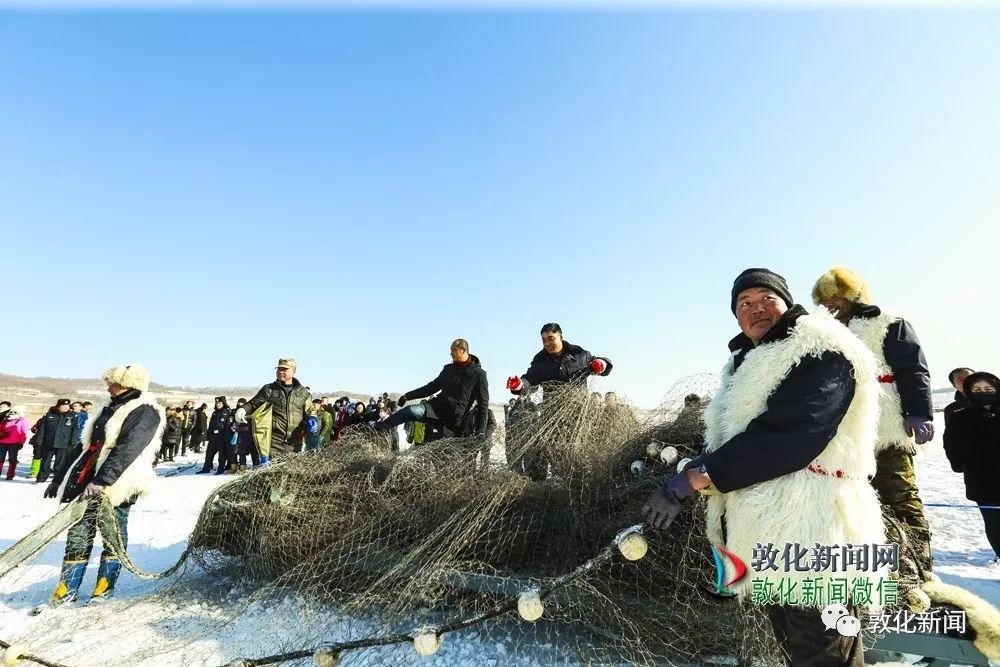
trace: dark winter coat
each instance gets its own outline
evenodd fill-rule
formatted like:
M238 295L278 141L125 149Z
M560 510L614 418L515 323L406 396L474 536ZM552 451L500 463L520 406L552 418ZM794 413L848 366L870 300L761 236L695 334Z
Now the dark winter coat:
M208 425L208 433L209 439L224 439L228 442L232 434L233 412L223 399L223 407L214 410Z
M182 408L181 416L183 428L183 435L189 435L195 427L196 419L196 411L193 407L192 409Z
M355 425L364 424L377 419L377 413L373 414L366 409L362 411L353 411L347 416L347 425Z
M93 479L78 479L80 469L74 469L71 484L67 485L61 501L68 502L78 496L89 481L107 487L113 485L150 444L156 436L160 426L160 415L155 408L149 405L140 405L126 417L119 432L115 446L109 453L103 464L98 467L95 474L94 468L89 469ZM109 420L122 406L142 395L138 390L130 389L113 399L96 418L90 440L91 444L105 443L105 428ZM66 458L64 468L55 472L54 482L61 484L69 469L74 463L83 464L85 459L78 460L80 446L74 456Z
M826 352L819 356L808 356L792 369L767 400L767 409L749 423L746 429L715 451L700 456L696 461L705 465L714 486L722 493L744 488L802 470L820 455L835 435L853 399L856 385L851 364L840 352ZM794 328L797 319L807 312L800 306L793 306L761 341L760 345L788 338ZM729 343L730 350L735 353L734 364L737 374L746 354L755 347L749 338L741 334Z
M424 398L436 394L428 403L446 428L454 434L472 434L473 429L479 432L479 427L485 428L489 406L489 396L487 375L476 356L471 355L468 364L462 365L454 362L446 365L435 379L423 386L404 394L407 400Z
M180 444L183 436L183 422L182 418L171 413L167 418L163 438L163 444L175 446Z
M191 434L204 437L208 430L208 418L207 411L200 408L197 408L193 418Z
M544 385L549 388L555 388L571 384L583 384L592 373L588 364L595 358L601 359L606 365L605 371L600 375L605 376L609 375L612 369L612 364L610 360L604 357L596 357L582 347L570 343L564 340L562 354L554 357L543 349L535 355L527 371L522 377L531 386Z
M297 378L293 378L292 384L289 389L277 381L263 386L244 406L248 415L252 414L256 409L265 403L270 403L272 408L272 427L270 449L272 456L290 453L294 451L292 440L293 432L303 421L312 399L309 389L301 384Z
M486 413L487 419L485 426L481 423L477 421L475 425L475 431L469 435L476 434L482 434L490 438L497 428L497 422L494 414L491 409L487 409ZM478 418L478 412L477 414L477 420Z
M76 414L72 412L60 413L56 410L50 410L43 418L38 431L38 441L43 448L58 449L66 449L76 444L79 439L77 429L77 419Z
M930 374L919 340L913 327L905 320L899 319L888 326L883 344L883 352L886 361L892 370L903 408L904 416L919 416L931 418L933 413ZM878 306L859 304L853 317L867 319L878 317L882 312Z
M956 391L953 402L944 408L944 415L945 429L947 427L951 417L957 410L967 407L969 403L965 397L961 392Z
M989 409L971 404L953 412L944 432L944 449L953 470L964 474L967 498L978 503L991 504L1000 504L1000 399ZM988 373L977 373L969 376L969 380L990 378L1000 387L1000 380ZM970 387L972 383L967 380L965 387Z

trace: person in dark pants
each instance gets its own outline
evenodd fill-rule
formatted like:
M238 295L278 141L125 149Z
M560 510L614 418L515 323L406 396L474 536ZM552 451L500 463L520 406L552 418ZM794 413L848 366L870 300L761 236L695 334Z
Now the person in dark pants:
M215 474L222 474L226 472L228 460L227 452L232 435L233 412L227 405L225 396L220 396L215 398L215 408L208 425L208 441L205 462L201 471L195 474L208 473L212 470L215 458L218 457L218 467Z
M931 536L917 484L913 458L932 438L934 434L930 374L917 334L907 321L874 305L868 285L857 273L846 267L834 267L818 279L812 293L814 302L825 307L869 348L877 361L876 375L880 390L880 413L876 442L877 471L871 482L884 506L894 518L906 527L916 557L924 570L932 569ZM916 575L911 566L907 571Z
M201 447L207 435L208 429L208 423L207 404L203 403L194 411L190 442L190 446L192 451L197 454L201 454Z
M100 528L103 536L112 535L123 549L127 546L129 512L136 499L147 492L155 478L152 465L165 425L165 414L154 396L148 392L149 374L141 365L133 364L109 369L103 376L110 398L88 422L80 445L74 448L75 457L59 468L52 482L45 491L45 498L59 498L62 503L71 502L82 496L87 499L88 507L82 519L69 528L60 579L49 605L56 606L75 601L94 545L95 532ZM121 569L121 563L114 546L105 542L96 583L91 602L102 602L112 597ZM102 495L115 510L101 517L99 510Z
M385 431L413 421L440 421L447 437L471 435L484 435L488 423L489 395L487 375L478 358L470 353L468 341L456 338L451 344L450 351L452 362L444 366L438 376L426 385L402 394L397 401L398 410L375 425L376 430ZM432 396L429 400L404 407L408 401Z
M962 390L969 405L954 411L944 432L944 448L953 471L963 473L966 489L966 497L980 506L987 538L996 555L992 565L1000 567L1000 509L987 509L1000 506L1000 398L1000 379L990 373L979 372L970 374L966 379Z
M586 390L587 381L591 375L608 376L614 367L608 358L594 356L588 350L564 340L561 326L557 323L546 323L541 329L540 333L543 349L534 356L527 371L522 376L509 376L506 386L514 394L528 398L538 387L542 387L545 396L568 389ZM541 481L547 478L549 465L559 458L561 446L554 442L542 443L532 441L527 444L512 442L508 440L506 446L511 458L519 462L513 467L523 469L528 477L536 481Z
M35 483L46 482L52 471L61 468L70 452L70 448L77 444L77 416L70 411L71 401L64 398L58 400L54 410L46 414L39 428L38 436L41 452L41 462L40 471Z
M877 424L879 395L873 354L823 308L812 315L794 302L784 278L766 269L748 269L735 278L730 305L742 333L729 342L730 357L723 371L721 387L705 410L706 448L650 498L641 510L652 529L669 528L687 499L697 491L715 487L707 499L707 534L711 543L721 545L748 564L753 562L754 545L772 543L780 554L790 538L804 545L882 544L885 538L878 498L868 479L875 471L874 443ZM822 600L811 606L781 605L775 595L767 606L767 618L792 667L862 667L863 640L826 630L821 617ZM809 572L764 569L752 577L776 591L799 585ZM837 575L872 585L876 591L882 575L842 564ZM743 598L756 586L742 584L736 592ZM850 591L848 609L856 607Z

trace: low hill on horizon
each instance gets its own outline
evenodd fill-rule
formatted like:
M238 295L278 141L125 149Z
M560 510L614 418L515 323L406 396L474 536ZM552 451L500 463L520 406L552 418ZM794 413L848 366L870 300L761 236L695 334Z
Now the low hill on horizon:
M0 373L0 400L7 400L14 404L22 404L27 407L29 420L37 419L60 398L100 403L107 398L106 388L101 380L96 378L75 378L29 377ZM258 391L261 385L252 387L188 386L181 387L164 385L152 382L150 388L165 406L180 405L191 399L197 404L208 403L211 408L214 397L224 395L233 406L239 397L250 398ZM328 396L332 399L346 395L355 400L368 400L372 395L348 390L320 391L310 388L314 396Z

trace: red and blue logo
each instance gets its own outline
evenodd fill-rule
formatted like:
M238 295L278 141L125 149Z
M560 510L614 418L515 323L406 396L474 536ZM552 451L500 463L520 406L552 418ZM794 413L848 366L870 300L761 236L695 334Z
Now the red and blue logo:
M711 550L715 564L716 576L713 588L706 587L707 592L714 596L722 598L734 598L737 594L730 587L743 579L747 573L747 568L744 562L737 556L724 548L711 545Z

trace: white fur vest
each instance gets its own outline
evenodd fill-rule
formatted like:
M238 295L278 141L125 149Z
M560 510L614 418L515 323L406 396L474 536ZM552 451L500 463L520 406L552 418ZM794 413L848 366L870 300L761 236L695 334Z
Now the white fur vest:
M772 543L781 555L786 544L798 544L811 551L815 545L884 544L885 537L880 505L868 478L876 473L873 444L876 427L878 398L873 357L860 341L823 309L800 317L787 338L761 345L750 351L736 372L732 356L722 372L722 386L705 411L707 451L715 451L745 429L753 419L767 410L767 400L802 358L830 351L842 353L852 365L856 382L854 397L835 436L812 464L818 469L843 472L843 477L802 470L736 491L708 496L707 525L709 540L724 545L747 563L748 575L738 590L742 597L751 592L750 579L767 578L776 591L782 579L796 583L807 577L869 578L876 586L879 577L852 570L845 572L784 572L779 558L779 571L754 572L751 563L754 545Z
M99 473L102 466L116 443L126 417L137 408L144 405L153 406L159 417L159 425L151 441L134 461L126 468L115 482L104 489L104 494L110 501L112 506L117 506L135 497L143 495L150 490L156 477L152 464L159 447L166 422L164 409L158 404L154 395L144 391L140 396L127 402L119 408L107 422L105 426L105 442L98 455L95 472ZM94 424L105 407L109 406L111 402L106 402L99 407L87 421L82 435L83 451L67 470L72 471L81 458L85 455L91 442ZM57 497L62 498L70 476L68 472L59 489Z
M913 454L917 453L918 449L913 437L906 432L902 402L896 383L892 382L879 382L879 403L880 413L875 446L876 454L891 447ZM884 311L879 316L872 318L855 318L850 321L849 328L868 348L874 355L876 363L875 377L887 379L893 372L884 356L884 342L889 326L899 319L895 316Z

